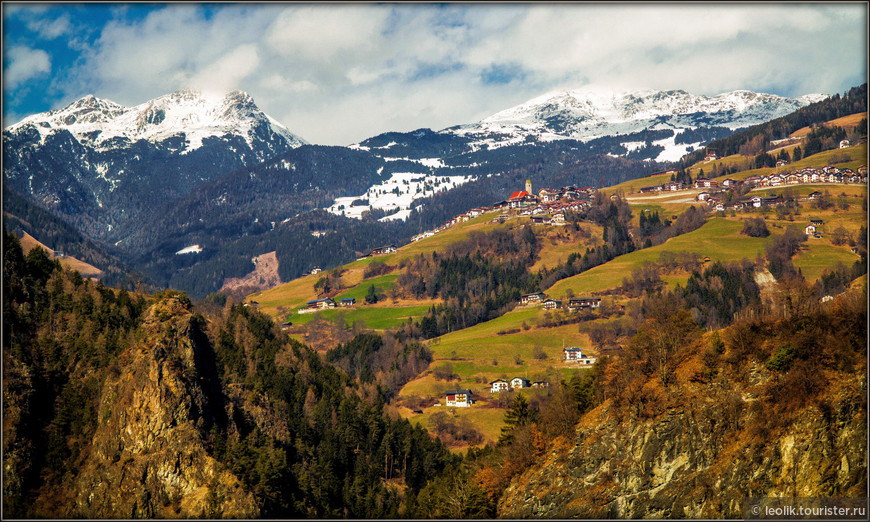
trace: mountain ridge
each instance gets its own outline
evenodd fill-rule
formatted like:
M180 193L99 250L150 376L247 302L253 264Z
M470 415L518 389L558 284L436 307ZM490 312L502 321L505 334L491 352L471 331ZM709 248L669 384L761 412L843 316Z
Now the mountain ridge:
M442 131L468 137L478 144L492 146L498 142L520 142L532 137L543 140L574 139L586 142L597 138L649 130L672 129L676 133L703 126L727 127L732 131L785 115L799 108L827 98L825 94L809 94L794 98L743 90L738 90L713 96L695 95L683 90L645 90L610 92L580 88L552 91L510 108L498 112L476 123L448 127ZM659 160L676 161L679 157L667 157L658 156Z
M19 122L8 127L4 131L15 132L30 124L39 132L41 141L54 130L65 129L70 131L77 139L102 150L114 147L116 138L126 139L132 142L142 138L156 143L183 133L188 143L187 152L201 147L206 137L218 137L230 131L245 134L248 144L252 144L250 135L257 127L267 124L274 128L273 132L293 147L308 143L294 134L285 126L259 109L250 95L244 91L234 90L221 95L189 89L182 89L129 107L89 94L61 108L28 116Z

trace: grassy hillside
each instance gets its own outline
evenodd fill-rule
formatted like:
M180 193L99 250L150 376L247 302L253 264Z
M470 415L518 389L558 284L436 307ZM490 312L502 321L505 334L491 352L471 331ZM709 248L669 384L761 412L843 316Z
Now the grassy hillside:
M820 211L804 202L796 215L778 217L773 210L714 213L702 227L652 247L632 252L542 289L548 296L559 299L596 295L602 296L608 318L602 318L602 311L592 312L580 322L547 327L556 316L577 318L562 311L546 311L540 306L519 306L497 318L426 341L433 359L427 370L403 386L392 404L400 415L431 429L430 421L439 412L448 410L455 421L466 419L483 435L484 443L497 441L503 421L506 398L488 393L490 380L518 377L555 383L585 369L563 360L563 346L578 346L592 356L600 355L583 326L615 321L634 310L633 300L620 293L619 286L636 270L659 261L663 253L694 253L701 260L732 262L763 257L768 246L789 227L803 229L811 219L823 219L822 238L810 238L791 261L811 283L839 263L850 267L859 257L851 252L849 244L834 245L831 232L841 227L855 238L867 215L860 205L867 192L865 185L809 184L754 189L759 194L789 192L802 197L818 189L847 204ZM313 285L326 274L309 275L247 298L259 302L260 309L280 319L303 326L318 317L350 326L355 322L377 330L386 330L423 317L437 300L392 299L387 295L398 279L403 261L434 252L443 252L450 245L468 238L471 233L528 224L530 219L515 217L501 224L491 222L498 213L490 213L403 247L390 254L355 261L343 266L342 289L333 295L335 299L354 297L358 305L310 314L295 314L297 308L318 297ZM564 262L571 253L583 253L587 247L602 245L602 227L584 222L579 232L570 227L533 226L541 249L531 271L552 268ZM701 189L662 194L636 194L639 187L664 183L671 177L659 174L604 189L604 193L623 193L632 210L632 226L637 226L641 212L656 212L664 219L672 219L692 205L701 206L694 198ZM794 163L791 168L828 165L835 155L849 159L836 165L853 168L866 162L866 143L850 148L824 152ZM455 388L470 388L478 402L471 408L444 408L444 391ZM757 239L741 234L745 218L763 217L772 235ZM668 288L685 285L691 274L682 269L659 274ZM385 272L366 279L363 274L373 261L389 265ZM383 298L376 304L366 304L364 300L372 285ZM776 169L754 169L729 176L738 179L755 174L769 174ZM745 161L749 158L737 156L716 160L722 164ZM518 392L533 395L547 392L539 388ZM461 444L452 447L456 452L468 449ZM709 171L711 164L693 166ZM625 312L617 310L616 304L623 305Z
M64 268L77 271L84 277L100 277L103 273L101 270L85 262L68 255L63 255L65 256L58 259ZM56 257L56 252L44 245L28 234L24 232L20 240L23 251L27 253L34 248L40 247L46 251L52 257Z
M832 120L821 125L828 127L838 126L848 131L855 128L861 120L867 118L867 112L861 112ZM807 126L797 130L790 135L790 137L804 137L809 134L811 128Z

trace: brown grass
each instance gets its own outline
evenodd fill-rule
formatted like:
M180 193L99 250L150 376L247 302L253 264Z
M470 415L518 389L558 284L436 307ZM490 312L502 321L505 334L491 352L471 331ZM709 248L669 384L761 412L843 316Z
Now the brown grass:
M847 130L855 128L861 120L867 118L867 111L846 116L829 121L822 124L823 126L828 127L837 126ZM792 133L789 137L804 137L809 134L811 127L804 127Z
M99 269L85 262L71 256L67 255L59 260L62 266L67 269L77 271L84 277L99 277L103 272ZM49 248L25 232L23 237L20 240L22 248L25 254L29 253L32 249L38 246L44 249L52 258L55 254L55 251Z

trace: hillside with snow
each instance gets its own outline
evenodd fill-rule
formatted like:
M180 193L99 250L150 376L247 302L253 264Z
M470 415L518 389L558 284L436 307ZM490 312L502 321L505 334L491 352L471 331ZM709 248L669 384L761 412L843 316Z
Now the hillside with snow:
M825 99L828 95L814 94L793 98L741 90L714 96L694 95L681 90L653 91L608 92L578 89L552 92L499 112L476 123L447 128L443 131L472 139L475 146L495 147L521 143L531 138L543 141L573 139L585 142L601 137L631 134L646 130L672 130L675 136L688 129L703 127L723 127L734 130L765 122L790 113L811 103ZM659 161L674 161L686 153L687 147L697 146L701 142L678 145L673 138L650 143L664 147L664 151L655 159ZM626 149L636 148L638 144L626 141Z

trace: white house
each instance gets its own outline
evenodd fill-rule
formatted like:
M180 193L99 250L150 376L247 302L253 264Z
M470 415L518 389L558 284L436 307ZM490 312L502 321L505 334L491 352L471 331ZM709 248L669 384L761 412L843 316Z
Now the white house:
M528 294L521 296L521 304L528 304L532 302L541 302L544 298L544 293L534 293L532 294Z
M566 361L572 361L577 362L581 364L588 365L594 364L597 359L589 356L582 353L581 349L576 347L572 347L568 348L565 348L565 355Z
M447 390L445 393L446 397L445 406L462 407L469 407L474 402L471 398L471 391L468 389L458 389L454 390Z
M808 236L812 236L816 231L816 227L813 225L808 225L805 229L805 234Z
M492 386L490 392L493 393L504 391L507 391L509 388L509 384L506 380L498 379L488 383Z
M544 308L546 310L554 309L558 309L562 307L562 300L548 299L543 302Z
M514 377L516 378L511 379L510 384L511 388L515 389L522 388L527 388L531 386L530 381L524 378L518 377Z

